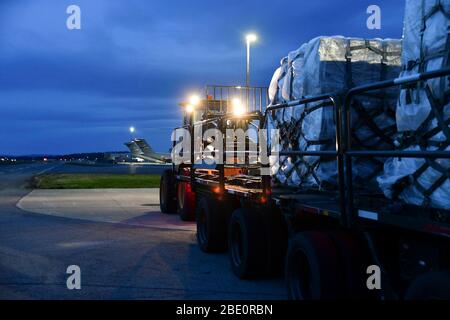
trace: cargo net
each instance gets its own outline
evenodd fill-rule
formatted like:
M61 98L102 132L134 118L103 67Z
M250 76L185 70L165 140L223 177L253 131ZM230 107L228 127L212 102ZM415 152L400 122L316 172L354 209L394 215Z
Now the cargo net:
M430 80L413 85L402 87L397 106L397 123L398 129L401 133L396 141L400 150L415 151L450 151L450 125L449 80L447 76ZM407 76L450 66L449 12L450 0L421 2L418 6L418 1L408 1L406 6L403 64L402 76ZM379 185L387 197L402 200L408 203L420 206L450 209L450 159L396 158L386 160L383 174L378 179Z
M272 104L280 103L301 98L300 93L310 96L328 92L338 92L357 85L384 80L398 76L400 69L400 41L394 41L350 39L339 37L332 38L318 38L303 46L294 54L282 61L282 65L275 73L271 86L273 99ZM279 128L281 146L279 151L312 151L335 150L335 107L330 100L326 100L277 110L271 113L268 119L268 127ZM395 102L399 91L394 88L375 91L356 97L352 103L352 148L366 150L395 148L393 138L396 133L395 116ZM296 186L333 190L337 188L337 167L335 159L327 156L280 156L278 163L272 163L272 172L274 183L279 185ZM383 159L353 159L353 175L355 183L369 190L378 189L374 179L383 169ZM337 47L340 48L331 61L328 56L324 61L312 56ZM311 80L310 73L319 74L318 79ZM316 87L311 90L310 82L317 82ZM312 59L316 59L313 66Z

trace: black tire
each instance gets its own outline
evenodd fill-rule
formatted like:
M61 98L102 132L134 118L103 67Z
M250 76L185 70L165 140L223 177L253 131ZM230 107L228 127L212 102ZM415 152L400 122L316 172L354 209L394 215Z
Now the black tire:
M337 251L332 241L328 235L321 232L312 231L298 233L290 240L286 259L285 272L285 276L288 294L289 299L302 300L330 300L339 298L342 286L342 276L338 270L338 262Z
M366 253L368 250L363 250L363 244L357 236L347 232L337 231L328 233L336 247L338 256L339 266L339 272L343 275L344 281L343 294L342 298L359 299L363 299L371 297L366 285L367 276L366 271L367 266L370 265L369 258Z
M288 232L286 223L282 214L277 208L267 208L264 214L264 220L267 243L267 271L268 275L279 275L283 274L288 242Z
M175 213L176 211L175 183L175 180L173 172L171 169L167 169L162 173L160 183L159 195L160 205L160 209L162 213Z
M177 187L177 211L179 215L181 220L186 221L194 221L196 213L195 212L195 195L192 191L190 185L186 182L180 182Z
M227 233L226 235L227 227L226 218L220 206L214 198L206 196L203 196L199 201L196 208L197 236L197 241L202 251L207 252L218 252L225 251L227 247Z
M267 274L267 263L268 255L267 242L263 220L260 213L246 208L239 208L232 213L229 225L228 243L230 264L234 274L240 278L251 278L261 276Z
M405 300L450 300L450 276L449 272L429 272L417 277L411 284L407 290L405 294Z

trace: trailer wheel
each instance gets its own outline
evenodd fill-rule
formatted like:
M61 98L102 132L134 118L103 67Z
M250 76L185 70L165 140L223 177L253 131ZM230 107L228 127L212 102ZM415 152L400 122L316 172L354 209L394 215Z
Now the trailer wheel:
M285 274L288 295L289 299L304 300L337 299L339 296L342 280L337 268L338 264L337 252L335 247L329 236L321 232L311 231L309 232L302 232L294 236L289 243L289 245L286 259Z
M200 247L204 252L218 252L226 250L227 243L226 236L226 218L217 202L211 197L207 197L203 196L200 200L197 206L196 211L197 233L197 240Z
M159 194L160 208L161 212L166 213L175 213L176 211L175 185L175 180L172 169L168 169L163 172L161 176Z
M264 214L264 219L267 243L267 270L269 275L280 275L283 273L287 247L288 233L287 226L282 214L279 209L271 207L267 209Z
M370 264L368 262L369 258L365 254L366 251L362 249L362 244L356 236L347 232L335 231L329 233L329 235L336 247L338 255L338 261L340 261L340 270L344 278L344 297L354 299L368 298L368 291L366 285L366 266Z
M267 270L267 240L265 236L264 223L259 213L246 208L239 208L233 212L230 220L228 237L229 241L229 260L234 274L240 278L251 278L263 275Z
M405 300L450 300L450 274L447 272L429 272L417 277L411 284L407 290L405 294Z
M191 184L187 182L179 182L177 188L177 211L182 221L191 221L195 220L195 193L192 191Z

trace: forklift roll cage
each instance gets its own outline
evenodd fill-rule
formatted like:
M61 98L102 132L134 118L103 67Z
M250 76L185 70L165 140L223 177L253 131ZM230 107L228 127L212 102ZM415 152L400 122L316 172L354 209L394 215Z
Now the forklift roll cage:
M213 121L217 122L221 131L225 128L226 120L231 120L236 117L226 113L185 127L191 134L191 163L181 165L189 170L189 176L177 175L177 180L190 181L194 191L208 191L203 188L219 188L217 193L225 192L253 199L263 199L268 200L269 195L276 205L289 211L301 209L311 213L338 218L342 226L348 228L354 228L361 224L370 223L374 220L380 223L442 236L450 237L450 211L416 206L389 200L383 197L376 197L355 195L353 182L352 163L352 158L380 158L397 157L401 158L450 159L450 151L356 150L351 144L351 112L353 98L358 95L377 90L400 86L411 85L430 79L450 76L450 68L416 74L416 75L388 80L355 87L344 92L340 92L315 96L278 104L268 105L264 111L261 105L253 109L251 113L243 114L239 119L259 119L262 129L270 113L275 111L315 102L324 102L333 107L335 120L335 132L336 150L304 151L295 150L278 152L278 156L317 156L327 158L335 158L337 166L337 192L328 193L320 191L315 193L297 188L275 188L271 186L270 176L259 177L261 188L236 191L233 187L227 188L225 172L225 168L230 165L222 163L216 165L216 170L205 179L198 180L198 170L200 174L203 169L195 164L194 143L194 126L207 124ZM222 93L230 88L238 87L208 86L206 90L207 97L213 91L215 101L217 91ZM258 87L253 91L249 87L243 92L260 92L262 98L266 88ZM225 159L225 139L223 139L223 159ZM179 170L174 164L173 169L176 174ZM261 166L269 169L269 163ZM337 194L338 200L333 199Z

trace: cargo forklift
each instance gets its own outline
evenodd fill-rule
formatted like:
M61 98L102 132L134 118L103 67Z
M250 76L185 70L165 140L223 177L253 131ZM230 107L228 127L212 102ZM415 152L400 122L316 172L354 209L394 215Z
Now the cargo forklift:
M205 252L218 252L227 250L232 271L240 278L254 278L284 273L288 298L293 299L420 299L450 299L450 212L446 210L408 204L396 199L387 199L382 193L378 194L354 186L352 160L358 158L370 159L396 157L401 158L450 159L450 152L444 149L435 151L362 150L352 147L352 100L388 88L413 87L426 81L440 79L449 81L450 69L443 69L390 80L357 87L341 92L326 94L278 104L270 104L266 88L207 86L205 99L184 103L185 113L182 129L190 133L190 150L183 150L189 161L174 165L162 175L160 193L161 212L178 213L183 220L195 220L197 224L197 239L199 247ZM210 143L194 136L197 129L217 128L223 133L228 128L248 128L254 126L267 129L267 120L271 113L317 102L323 107L332 107L335 115L335 150L313 151L290 150L277 153L277 156L302 157L311 156L336 160L337 185L334 190L289 187L273 184L270 175L260 173L271 168L269 163L236 164L224 161L217 164L205 163L204 154L193 147ZM245 110L233 110L235 96L239 94ZM211 150L222 153L221 159L226 159L229 148ZM223 145L234 142L234 137L222 136ZM246 159L251 156L250 148L244 151ZM175 145L183 136L172 139ZM273 151L265 150L270 156Z

